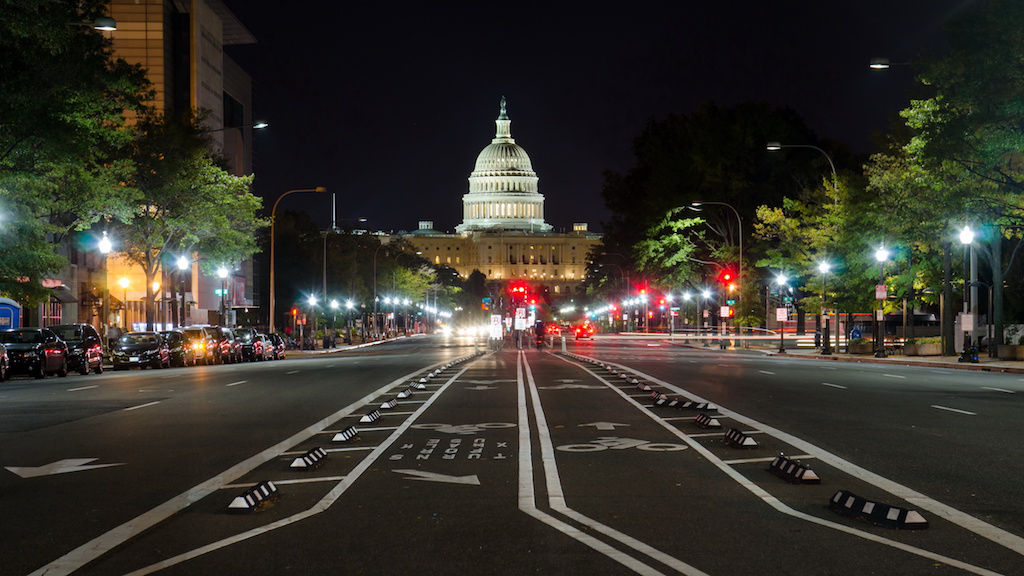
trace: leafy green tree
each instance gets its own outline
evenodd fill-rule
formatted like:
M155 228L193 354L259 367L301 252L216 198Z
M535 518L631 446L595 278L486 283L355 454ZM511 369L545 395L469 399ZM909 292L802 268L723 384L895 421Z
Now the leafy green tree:
M123 184L136 200L130 217L116 223L116 233L120 241L118 250L125 258L141 267L146 277L146 323L151 327L155 316L153 284L164 262L181 253L200 252L203 269L209 271L223 264L247 258L257 250L256 233L267 223L257 216L263 201L249 192L252 178L232 176L214 162L195 118L177 118L151 113L140 117L138 125L140 135L128 147L134 168Z
M118 152L134 135L125 125L123 111L138 109L149 92L142 70L112 58L109 42L89 27L77 25L102 14L106 3L100 0L65 1L59 0L0 0L0 122L0 217L4 231L0 235L0 292L28 304L40 302L50 295L39 280L58 271L67 262L54 247L72 231L81 230L108 214L126 215L128 205L118 184L127 169Z

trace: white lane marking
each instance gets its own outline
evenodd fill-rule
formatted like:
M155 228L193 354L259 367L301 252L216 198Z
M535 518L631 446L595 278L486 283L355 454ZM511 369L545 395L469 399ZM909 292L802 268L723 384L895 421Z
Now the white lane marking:
M329 477L307 478L284 480L275 480L272 482L276 485L285 485L324 482L339 481L344 479L344 476L331 476ZM222 489L250 488L257 485L256 483L240 483L238 484L231 484L223 486Z
M906 379L906 376L901 375L897 375L885 373L881 374L886 377L902 379Z
M283 451L307 440L334 422L370 402L403 381L407 381L423 370L417 370L392 382L276 444L137 517L114 528L80 546L33 572L29 576L66 576L132 538L163 521L218 490L225 484L248 473L275 458ZM169 566L203 554L190 551L175 561L167 560ZM231 541L214 544L208 551L229 545ZM138 574L147 574L160 568L143 568ZM287 525L286 519L265 527L269 531L269 526ZM326 509L332 502L321 509L318 505L310 515ZM236 536L237 542L256 535Z
M233 383L226 384L226 387L231 387L246 383L247 382L246 380L242 380L242 381L233 382Z
M335 448L328 448L324 449L325 452L330 453L338 452L361 451L365 451L372 450L376 448L376 446L365 446L363 447L357 447Z
M395 430L399 428L398 426L389 426L385 427L359 427L357 428L359 432L382 431Z
M822 385L839 389L847 389L847 386L829 383L827 382L822 382Z
M758 370L758 372L763 374L770 375L775 375L775 372L773 372L765 370Z
M650 576L663 576L660 572L588 534L536 508L536 497L534 483L533 462L530 427L527 411L526 393L523 377L523 354L520 352L517 364L517 390L519 437L519 453L518 506L521 511L604 555L637 572ZM551 494L549 490L549 507L551 504Z
M1010 390L1006 389L990 387L983 386L982 389L984 389L994 391L1011 394L1015 394L1015 391Z
M969 411L952 408L938 405L931 405L931 407L937 409L961 414L970 415L977 415L977 413Z
M155 401L147 403L122 409L125 411L131 411L155 405L160 403L160 401Z
M299 370L294 370L284 373L287 375L291 375L296 374L300 372Z
M826 370L837 370L837 368L833 366L824 366L819 368Z
M90 385L88 386L84 386L68 389L66 391L71 392L85 390L98 388L98 385Z
M750 418L720 407L720 412L731 418L751 426L758 426L772 436L848 474L853 475L902 499L917 507L936 514L953 523L1020 554L1024 554L1024 538L987 523L843 459L806 441ZM789 507L731 467L725 465L708 449L668 423L659 421L657 414L641 408L643 412L663 426L668 431L683 440L731 478L781 513L931 559L983 576L1000 576L998 573L951 558L801 512ZM710 401L652 376L636 371L637 374L698 402ZM599 380L605 381L585 366L575 364ZM570 360L562 358L567 363L574 364Z
M414 480L457 484L474 485L479 486L480 482L478 476L474 475L456 476L413 469L393 469L392 472L404 475L409 479Z
M756 463L769 462L773 461L776 457L763 457L759 458L751 458L743 459L725 460L721 461L725 464L730 465L752 463ZM791 457L794 459L810 459L815 457L810 455L804 454Z
M328 510L341 496L416 420L458 377L469 368L464 368L443 385L436 396L417 410L414 417L408 419L383 442L368 455L315 505L308 509L266 525L249 530L137 570L125 576L142 576L150 574L245 540L265 534L274 530L303 520ZM322 428L326 427L330 420L326 419L317 424ZM381 389L370 395L370 398L381 395ZM42 572L38 576L50 576L50 573ZM356 404L342 410L355 409ZM271 454L267 460L274 458L278 454ZM363 404L368 403L370 399L363 399ZM392 383L383 389L396 385ZM315 433L310 431L307 438Z

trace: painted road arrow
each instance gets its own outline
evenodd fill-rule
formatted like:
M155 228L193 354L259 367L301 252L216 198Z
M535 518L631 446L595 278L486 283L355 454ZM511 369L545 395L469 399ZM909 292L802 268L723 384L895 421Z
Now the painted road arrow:
M620 426L627 427L631 425L626 424L606 422L596 422L594 423L580 424L579 427L591 426L596 428L598 430L615 430L615 427Z
M460 476L453 476L411 469L394 470L394 472L409 476L415 480L460 484L473 485L480 485L479 479L476 475Z
M66 459L58 461L45 465L37 467L5 467L11 472L18 475L23 478L28 478L74 472L123 465L123 463L117 463L93 465L86 465L90 462L97 460L97 458L80 458L78 459Z

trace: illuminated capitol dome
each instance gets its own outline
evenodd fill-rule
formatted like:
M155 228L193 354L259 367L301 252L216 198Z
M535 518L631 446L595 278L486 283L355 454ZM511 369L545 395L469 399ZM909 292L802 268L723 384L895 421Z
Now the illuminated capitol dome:
M511 136L510 123L506 110L506 99L502 97L497 121L495 138L478 155L474 169L469 178L469 193L463 196L464 210L463 223L455 228L459 233L481 231L522 231L542 233L551 231L552 226L544 222L543 195L538 193L538 179L527 153Z

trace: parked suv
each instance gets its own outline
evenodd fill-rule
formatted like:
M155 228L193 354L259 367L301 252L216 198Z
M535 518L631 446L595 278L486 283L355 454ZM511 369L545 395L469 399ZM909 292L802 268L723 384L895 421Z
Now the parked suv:
M188 366L196 364L194 349L191 342L181 330L168 330L159 332L164 338L167 344L169 351L171 364L177 366Z
M23 372L27 373L37 378L43 378L48 374L56 374L62 377L67 376L68 372L67 353L68 349L66 343L50 330L45 328L23 328L0 331L0 343L6 347L10 364L10 373Z
M210 333L205 327L191 326L184 329L183 332L191 347L194 355L194 360L196 364L212 364L217 360L213 350L215 346L215 341Z
M232 330L226 327L214 325L206 327L214 336L218 344L217 350L219 354L218 363L234 363L242 361L242 344L241 340L236 338Z
M92 371L98 374L103 372L103 353L102 340L96 329L90 324L81 323L77 324L61 324L49 328L68 344L68 369L78 371L82 376Z

